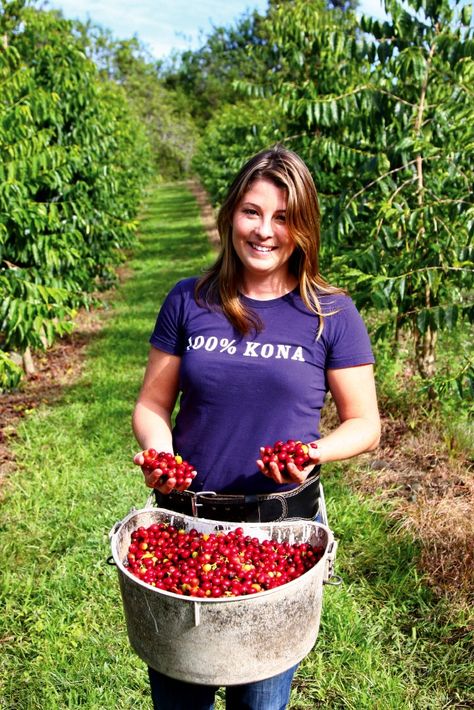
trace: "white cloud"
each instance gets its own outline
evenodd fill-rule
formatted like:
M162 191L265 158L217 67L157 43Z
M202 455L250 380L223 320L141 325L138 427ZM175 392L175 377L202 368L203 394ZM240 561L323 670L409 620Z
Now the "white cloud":
M379 19L385 19L387 16L385 12L382 0L361 0L359 4L358 11L358 15L364 14Z
M125 0L49 0L48 7L62 10L64 16L70 19L90 20L110 30L116 38L123 39L137 35L144 44L158 57L166 56L172 49L196 48L201 34L210 32L213 25L230 25L248 9L265 11L268 5L267 0L229 0L225 3L220 0L202 0L198 3L191 0L141 0L132 4Z

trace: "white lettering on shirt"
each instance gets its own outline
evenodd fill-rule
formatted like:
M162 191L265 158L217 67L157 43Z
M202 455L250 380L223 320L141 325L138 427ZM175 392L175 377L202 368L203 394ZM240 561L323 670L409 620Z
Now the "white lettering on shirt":
M300 346L292 348L292 346L283 344L274 345L270 343L261 344L253 341L247 341L245 350L243 354L244 357L262 357L266 359L274 357L276 359L287 359L296 360L301 362L305 362L303 352L303 348Z
M260 353L261 357L268 358L272 357L274 350L274 348L272 344L266 344L262 345Z
M204 346L207 351L212 351L217 347L218 341L217 337L213 336L212 336L206 340L205 346Z
M252 341L246 341L243 357L261 358L268 359L272 358L298 361L305 362L302 346L293 346L286 344L260 343ZM235 340L230 340L226 337L219 340L216 336L212 336L205 338L202 334L195 337L189 336L186 350L198 350L203 348L209 352L217 351L231 356L236 354L238 349L238 345Z
M284 345L278 344L277 349L276 359L289 359L290 347L289 345Z

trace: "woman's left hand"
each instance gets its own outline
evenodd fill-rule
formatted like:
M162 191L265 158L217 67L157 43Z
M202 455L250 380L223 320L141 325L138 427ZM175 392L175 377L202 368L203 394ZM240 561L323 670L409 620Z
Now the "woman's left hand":
M380 436L380 419L378 411L376 392L372 364L353 367L327 370L328 383L339 416L340 424L328 434L308 444L310 463L300 472L293 463L288 463L284 473L280 472L276 463L270 462L265 466L260 458L257 462L258 467L262 473L281 485L292 483L300 484L305 481L314 466L318 464L347 459L364 452L374 450L378 444ZM262 447L260 451L262 456L264 451Z
M261 459L257 459L257 465L260 471L266 476L270 478L280 485L291 483L301 484L305 481L313 469L320 461L320 453L315 442L308 443L310 463L300 471L294 463L288 462L284 471L280 471L276 462L269 462L266 466ZM261 447L260 452L262 456L265 448Z

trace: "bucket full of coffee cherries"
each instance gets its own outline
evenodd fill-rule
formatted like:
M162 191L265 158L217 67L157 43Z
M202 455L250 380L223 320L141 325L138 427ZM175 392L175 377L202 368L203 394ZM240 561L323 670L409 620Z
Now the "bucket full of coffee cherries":
M312 648L318 635L322 604L323 584L331 575L336 546L332 532L326 525L311 521L294 521L267 523L230 523L189 516L149 505L139 510L133 510L110 531L112 557L117 569L129 640L133 649L146 664L168 676L193 683L220 686L254 682L283 672L304 658Z

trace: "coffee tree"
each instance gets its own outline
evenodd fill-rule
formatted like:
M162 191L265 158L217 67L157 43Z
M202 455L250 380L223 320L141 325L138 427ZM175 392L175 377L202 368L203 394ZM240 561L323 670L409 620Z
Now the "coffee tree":
M347 281L357 286L361 301L372 304L388 315L379 332L396 338L402 328L410 333L414 340L416 368L423 378L431 377L435 371L436 338L440 330L454 328L474 316L469 297L469 281L472 275L472 243L474 164L473 100L474 86L474 48L467 5L459 11L445 0L431 1L413 0L407 9L395 0L387 0L386 8L392 18L386 22L363 19L360 28L374 39L361 49L373 64L368 83L354 87L354 93L365 98L365 111L373 144L373 174L365 178L363 185L348 186L338 203L336 224L350 248L336 259ZM350 127L352 120L350 112L340 103L339 122ZM352 235L356 235L354 249L350 247Z
M272 99L259 99L240 101L236 103L223 106L208 123L193 161L195 169L215 205L222 200L233 177L244 162L260 149L265 149L268 145L284 138L286 121L281 110Z
M141 129L129 108L121 89L110 82L100 81L96 67L85 55L79 39L74 35L70 24L55 14L23 7L22 2L2 3L0 35L4 38L0 56L0 78L2 89L0 108L0 313L1 333L0 384L5 387L14 383L18 373L7 354L10 350L22 353L51 344L53 339L71 330L71 320L77 308L89 304L93 293L109 282L122 250L134 242L135 218L143 177L146 173L145 143Z
M79 32L87 53L99 69L101 77L119 85L123 90L130 105L137 116L146 134L154 176L163 180L183 179L189 177L191 161L198 138L198 131L190 114L190 101L181 92L166 88L164 81L160 76L160 64L149 55L146 49L137 38L121 40L114 39L110 32L89 22L85 24L76 22L73 29Z
M340 63L341 72L331 88L324 76L310 86L311 95L302 95L302 81L287 99L288 111L298 118L303 150L322 172L329 171L333 213L327 224L332 229L331 269L348 284L360 305L371 305L386 316L377 334L396 340L403 329L413 337L417 371L426 379L435 373L436 334L442 329L450 329L473 317L468 285L472 270L471 249L473 210L473 106L474 74L472 33L468 6L457 7L444 0L412 0L403 6L394 0L384 3L390 19L384 22L363 18L358 32L349 43L335 30L332 36L334 59Z

